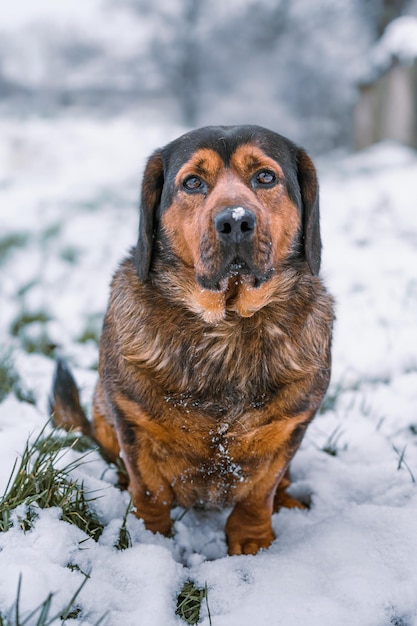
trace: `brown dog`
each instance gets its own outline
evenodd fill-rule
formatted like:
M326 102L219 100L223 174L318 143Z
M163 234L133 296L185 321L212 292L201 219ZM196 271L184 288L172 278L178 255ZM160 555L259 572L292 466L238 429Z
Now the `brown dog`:
M254 554L274 540L270 515L281 506L302 506L283 491L289 484L287 468L324 396L329 380L333 303L318 277L321 250L318 191L315 167L305 152L280 135L257 126L232 127L207 127L186 134L150 156L144 173L138 243L114 276L100 344L99 380L95 392L92 427L81 410L75 385L62 364L57 369L52 406L57 425L78 427L95 438L108 458L115 462L120 454L126 466L136 513L153 532L170 533L170 511L174 501L184 507L202 504L233 508L226 525L229 554Z

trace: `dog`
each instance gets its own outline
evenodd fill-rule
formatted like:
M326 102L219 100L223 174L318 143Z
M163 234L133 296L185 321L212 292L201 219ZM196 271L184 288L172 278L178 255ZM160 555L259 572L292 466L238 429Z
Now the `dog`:
M138 242L114 275L100 342L99 377L93 400L93 424L88 421L81 408L75 383L65 365L58 363L52 397L55 425L78 428L97 441L106 458L114 463L121 456L125 465L136 514L149 530L167 535L171 528L170 512L174 503L186 508L194 506L232 507L225 528L229 555L252 554L269 547L274 538L270 516L282 506L303 507L284 490L290 485L288 467L326 392L330 378L333 301L319 277L321 254L318 183L315 167L306 152L281 135L259 126L204 127L187 133L152 154L147 163L142 183Z

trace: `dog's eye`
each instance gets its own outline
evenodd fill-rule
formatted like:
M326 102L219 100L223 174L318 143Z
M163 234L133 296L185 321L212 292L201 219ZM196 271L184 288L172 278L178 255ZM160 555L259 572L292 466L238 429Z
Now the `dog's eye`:
M197 176L192 176L194 175L187 177L183 182L183 187L188 191L198 191L203 189L204 185L203 181Z
M272 186L276 181L276 175L271 171L267 170L263 170L259 172L255 175L256 184L257 183L266 186Z

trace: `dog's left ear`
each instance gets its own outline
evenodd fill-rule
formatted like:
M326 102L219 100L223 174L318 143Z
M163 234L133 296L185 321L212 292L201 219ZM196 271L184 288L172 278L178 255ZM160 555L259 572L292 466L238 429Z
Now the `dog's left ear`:
M321 257L320 213L319 208L319 188L316 171L313 162L304 150L299 149L297 157L298 167L298 180L301 192L303 210L302 215L303 239L305 255L310 269L313 275L318 275L320 269Z
M135 262L137 273L143 283L148 277L152 257L154 238L155 216L160 204L163 185L164 183L164 172L162 154L160 151L156 151L149 159L146 165L143 177L140 208L139 211L139 229L138 240L135 252Z

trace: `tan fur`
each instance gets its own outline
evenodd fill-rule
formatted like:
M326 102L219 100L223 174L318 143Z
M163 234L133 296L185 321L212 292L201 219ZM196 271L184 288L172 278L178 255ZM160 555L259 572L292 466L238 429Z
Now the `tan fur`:
M279 139L288 154L283 165L266 153L256 138L235 147L227 158L203 143L171 172L168 159L184 154L181 142L151 157L145 175L142 218L150 225L153 219L149 207L163 202L148 279L138 279L137 253L124 261L114 277L100 345L99 379L94 400L94 435L112 460L120 454L126 466L136 512L150 530L167 534L170 529L170 510L174 501L187 508L196 504L233 508L225 527L230 554L254 554L274 539L270 514L282 506L303 507L284 491L289 485L288 466L327 389L330 373L330 349L334 302L313 270L319 257L317 186L314 167L305 152L299 151L300 170L287 179L294 148ZM216 214L230 206L245 207L256 217L256 226L245 249L250 267L241 273L223 268L225 248L215 228ZM276 184L264 187L253 184L255 173L264 169L276 173ZM189 194L182 184L188 175L204 179L203 191ZM141 277L146 269L146 263L138 261ZM170 184L166 197L159 187ZM311 239L302 234L304 229L311 231ZM300 211L297 192L305 206ZM293 189L298 176L300 191ZM305 259L298 251L305 245ZM213 288L202 287L206 280Z
M227 295L223 296L212 292L208 294L195 283L195 273L208 273L218 270L219 255L215 253L220 246L213 224L213 218L220 207L238 205L246 206L255 212L258 222L258 240L255 245L257 253L256 263L265 271L277 266L289 254L294 237L301 224L297 209L290 200L282 183L274 189L261 192L257 194L247 185L247 180L257 169L266 168L275 170L279 178L284 179L280 166L254 146L245 146L238 149L231 159L230 169L225 169L219 155L212 150L204 149L197 152L179 171L176 177L177 185L189 175L198 171L204 175L211 190L209 198L205 199L201 196L190 196L185 193L178 194L170 209L162 218L162 223L174 250L186 266L192 270L188 293L193 311L201 313L204 321L215 322L225 316ZM263 306L258 290L249 297L250 285L244 281L240 281L238 292L235 296L235 310L242 312L243 316L248 316ZM201 257L203 237L210 252L210 260ZM240 291L244 292L243 301L239 305ZM257 302L254 309L251 308L251 302Z

